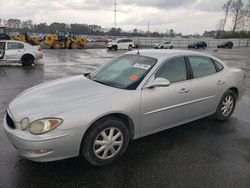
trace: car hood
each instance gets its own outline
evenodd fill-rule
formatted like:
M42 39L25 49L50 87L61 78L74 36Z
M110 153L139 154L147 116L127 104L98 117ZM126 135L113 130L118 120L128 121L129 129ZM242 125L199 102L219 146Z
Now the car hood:
M107 45L113 45L117 43L114 42L108 42Z
M18 95L9 105L9 109L13 117L16 122L20 122L24 117L34 118L52 117L63 112L91 103L104 98L120 94L126 92L125 90L115 88L111 87L98 83L86 78L82 75L76 76L57 80L45 83L31 88Z

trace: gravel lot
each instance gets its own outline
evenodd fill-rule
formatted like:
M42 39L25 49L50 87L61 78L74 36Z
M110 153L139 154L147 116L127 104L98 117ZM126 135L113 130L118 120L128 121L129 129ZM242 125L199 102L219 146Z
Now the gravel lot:
M11 145L7 139L4 132L2 120L8 104L17 94L34 85L57 78L80 74L92 71L113 57L114 57L126 51L114 52L108 52L104 49L74 50L44 50L45 55L43 59L38 61L36 66L32 67L23 67L19 65L0 65L0 187L109 187L193 187L223 187L250 187L250 66L250 48L235 48L231 50L222 50L214 51L214 49L201 50L225 61L230 65L242 68L247 72L247 91L241 100L237 105L235 112L230 120L226 122L220 122L216 121L211 117L206 118L174 128L137 140L131 142L124 156L118 161L110 165L102 167L94 167L90 165L82 159L78 158L74 158L55 162L45 163L38 163L26 160L19 156L17 152Z

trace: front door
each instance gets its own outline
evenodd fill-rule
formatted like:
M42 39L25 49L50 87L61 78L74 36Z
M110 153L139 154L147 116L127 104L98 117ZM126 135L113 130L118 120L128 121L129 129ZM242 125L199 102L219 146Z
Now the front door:
M186 63L184 57L177 57L166 62L159 68L153 76L153 80L159 77L168 79L170 82L170 86L162 87L147 88L143 88L141 95L141 120L140 133L145 134L167 128L171 127L178 123L183 121L189 118L189 102L191 98L191 84L187 74Z
M16 42L7 42L7 47L5 53L5 59L8 60L15 61L20 60L20 56L23 54L24 50L24 45L22 43Z

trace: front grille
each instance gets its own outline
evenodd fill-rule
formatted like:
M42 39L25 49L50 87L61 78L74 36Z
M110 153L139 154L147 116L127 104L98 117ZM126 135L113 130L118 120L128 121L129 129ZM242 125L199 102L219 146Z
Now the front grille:
M15 129L15 124L13 120L10 116L8 112L6 114L6 120L7 124L11 129Z

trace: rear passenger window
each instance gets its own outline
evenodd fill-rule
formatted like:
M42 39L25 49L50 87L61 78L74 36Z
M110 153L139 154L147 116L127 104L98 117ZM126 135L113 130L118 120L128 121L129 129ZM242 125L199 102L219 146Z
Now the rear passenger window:
M218 69L218 71L224 70L222 69L224 68L222 64L217 61L213 59L213 60L216 65Z
M179 58L175 58L168 61L163 65L162 65L156 73L155 76L155 78L157 78L159 77L168 79L170 82L171 83L187 80L187 76L186 63L184 57L177 57Z
M7 49L23 49L24 47L24 45L20 43L14 42L8 42L7 45Z
M194 57L189 57L189 59L192 69L194 78L197 78L209 75L217 72L214 64L210 58L199 56L192 56Z

